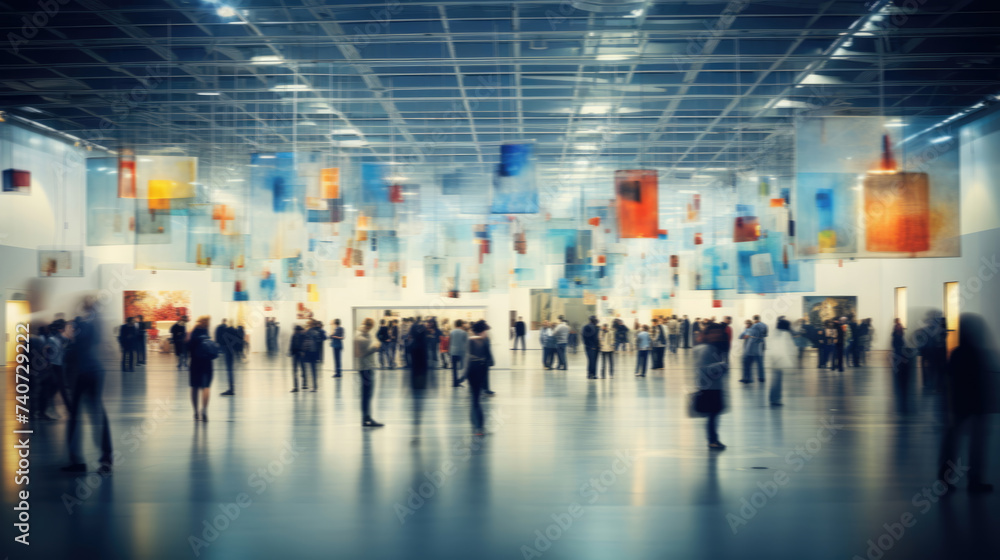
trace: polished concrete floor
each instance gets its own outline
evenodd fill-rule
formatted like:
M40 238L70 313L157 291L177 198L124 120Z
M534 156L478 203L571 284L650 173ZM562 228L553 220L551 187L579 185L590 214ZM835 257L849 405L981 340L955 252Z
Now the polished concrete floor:
M11 382L4 386L3 447L4 554L12 558L530 558L768 558L772 559L931 558L997 558L1000 551L1000 493L973 496L963 488L932 500L916 495L933 486L941 425L936 396L915 386L907 396L895 395L883 355L872 355L872 366L838 373L807 368L785 374L783 408L767 407L766 384L740 385L737 373L729 376L729 410L720 420L720 436L729 449L714 453L705 447L704 420L687 418L685 404L691 376L687 354L669 357L667 369L636 379L630 372L635 355L625 354L615 379L585 380L583 353L571 357L569 372L541 370L539 351L515 354L513 369L492 372L494 395L485 402L490 434L481 440L471 438L468 391L449 387L443 371L422 400L420 428L415 428L415 406L403 370L379 372L374 410L384 429L361 429L356 374L332 380L328 361L317 392L291 394L287 364L256 355L238 370L237 397L219 397L224 384L217 372L207 425L192 420L186 372L175 370L171 356L153 355L145 368L125 375L110 365L104 395L119 459L112 478L66 476L57 469L66 462L63 421L36 422L31 440L30 547L13 543L14 406ZM998 453L992 453L988 478L998 483ZM996 451L999 434L993 417L990 448ZM94 469L97 453L88 437L88 456Z

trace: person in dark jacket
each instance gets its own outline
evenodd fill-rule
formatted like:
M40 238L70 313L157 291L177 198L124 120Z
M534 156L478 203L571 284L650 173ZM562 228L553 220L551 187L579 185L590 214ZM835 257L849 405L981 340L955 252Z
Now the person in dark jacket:
M587 358L587 379L597 379L597 372L598 360L600 353L600 331L598 325L598 320L596 316L591 316L587 325L584 326L581 332Z
M302 341L303 376L305 376L306 367L310 368L312 373L312 393L318 390L317 378L317 365L320 360L324 342L326 337L319 321L313 320L310 324L310 328L305 332ZM303 377L303 390L307 390L305 377Z
M171 337L175 350L178 361L177 369L181 369L188 365L187 342L187 338L186 325L188 318L184 316L170 328Z
M471 417L475 436L484 436L484 417L481 406L480 395L483 390L487 386L489 370L494 364L490 346L490 341L487 332L490 328L484 319L473 323L471 328L472 334L468 342L468 362L467 377L469 381L472 402L471 409Z
M229 326L226 319L222 319L221 323L215 328L215 340L222 352L225 362L229 387L228 390L220 394L222 396L234 396L234 366L235 358L238 352L239 343L235 329Z
M973 313L962 313L959 322L959 345L952 352L946 368L947 413L948 427L942 442L939 464L939 478L953 488L962 475L955 467L962 462L959 455L960 441L965 431L969 431L968 491L978 493L992 492L993 486L983 480L986 461L989 422L987 415L998 411L995 394L995 377L1000 368L991 333L983 317Z
M293 388L291 392L299 392L298 377L300 367L303 385L303 390L308 389L307 380L306 365L304 359L303 343L305 335L305 329L300 325L296 325L290 341L289 350L289 354L292 358L293 372Z
M146 355L147 347L147 331L151 328L151 324L144 321L143 315L138 315L136 318L136 342L135 346L136 356L136 360L139 365L145 365L147 357Z
M428 346L429 332L431 328L436 328L432 318L425 322L416 321L409 331L409 343L411 386L414 402L414 431L415 437L419 437L420 429L420 420L424 393L427 386L428 369L429 365Z
M389 349L389 328L386 320L382 319L376 334L376 339L379 343L379 363L380 369L388 369L388 363L389 359L388 355Z
M66 356L73 363L76 376L69 421L66 432L70 455L70 464L60 470L74 473L87 472L87 467L82 454L82 443L79 417L85 407L91 415L93 429L100 431L101 451L99 474L105 475L112 473L113 455L112 440L109 423L102 400L103 385L105 372L98 354L101 341L101 321L97 306L97 297L87 295L82 302L84 315L73 320L73 329L74 335Z
M123 325L119 327L118 340L122 354L121 365L121 371L126 372L134 371L135 361L135 351L137 332L133 317L128 317Z
M518 316L518 318L514 325L514 338L512 351L517 349L518 341L520 341L522 351L526 351L526 344L525 340L526 332L526 325L521 316Z
M342 376L342 352L345 336L345 331L341 324L339 319L334 319L330 338L332 351L334 356L335 370L333 377L338 378Z
M194 328L191 332L187 350L190 357L189 378L189 384L191 388L191 396L195 420L207 421L207 408L210 396L210 388L213 377L213 366L212 359L203 356L200 350L203 342L210 339L209 331L210 325L210 316L202 316L197 319ZM200 415L199 412L199 391L201 395Z

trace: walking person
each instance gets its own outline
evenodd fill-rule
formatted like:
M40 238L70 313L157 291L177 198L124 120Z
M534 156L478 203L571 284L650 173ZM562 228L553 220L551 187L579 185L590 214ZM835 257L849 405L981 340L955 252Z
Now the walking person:
M597 368L600 349L600 330L598 326L598 320L596 316L590 316L588 324L583 327L582 332L582 337L587 359L587 379L597 379Z
M237 342L235 346L238 359L243 363L247 363L247 350L249 345L249 341L245 331L244 326L241 324L236 327L235 332Z
M187 334L186 329L187 317L183 316L170 328L171 337L175 350L178 361L177 369L181 369L188 365L187 343Z
M459 318L454 324L454 329L449 333L448 340L449 347L448 350L451 358L452 376L452 387L460 387L464 376L459 374L460 369L465 368L468 351L468 340L469 338L465 322Z
M134 371L135 361L135 349L137 334L133 317L128 317L125 323L119 327L118 340L120 347L122 356L121 361L121 372L130 372Z
M768 335L768 329L766 325L760 321L759 315L754 315L752 324L747 333L747 338L745 350L744 374L745 382L752 382L752 374L751 369L755 365L757 369L757 373L758 381L762 383L765 381L764 367L765 347L765 339Z
M751 362L751 358L747 351L748 344L750 339L750 330L753 324L752 320L745 320L744 324L744 328L739 337L739 339L743 341L742 345L741 368L742 373L740 381L742 383L752 383ZM696 342L696 348L699 343L701 342Z
M307 385L306 368L304 357L303 342L305 338L305 329L300 325L295 325L290 341L289 348L289 355L292 359L292 366L293 388L290 392L299 392L299 385L298 378L300 367L302 380L303 390L308 389Z
M613 378L614 368L614 355L616 344L615 339L616 333L605 323L602 328L600 335L601 367L601 378L605 378L605 372L607 372L610 378Z
M794 367L797 360L797 348L791 330L791 323L782 316L777 319L775 334L772 338L772 342L767 352L768 362L771 369L771 383L769 395L770 406L782 406L782 388L783 374Z
M345 334L344 329L341 325L340 319L334 319L332 326L332 332L330 337L332 352L333 352L335 369L334 378L338 378L342 376L342 353Z
M517 350L518 341L520 341L522 351L526 351L526 344L525 340L526 332L526 325L521 316L518 316L517 320L514 325L514 341L512 350Z
M229 388L228 390L220 394L220 396L234 396L234 366L235 358L238 352L236 346L238 342L236 338L236 332L227 323L227 319L222 319L220 324L215 328L215 340L220 348L225 361Z
M651 336L652 370L662 370L664 365L663 361L667 342L664 329L659 318L653 318L652 323Z
M414 444L419 440L423 399L427 385L429 364L428 347L429 332L433 324L433 319L428 319L425 324L418 317L409 331L410 341L410 382L412 394L414 401L413 416Z
M439 347L440 353L441 369L448 369L451 367L449 357L450 359L450 335L451 329L449 329L447 321L442 322L442 334Z
M358 371L361 383L361 395L362 427L381 427L385 425L374 420L371 414L371 400L374 392L376 363L374 355L379 351L379 343L372 340L371 331L374 326L374 319L366 318L355 335L354 342L354 351L355 367Z
M42 404L39 408L44 418L56 419L48 414L48 404L54 402L56 394L60 395L67 410L71 409L72 404L67 382L67 372L64 366L66 353L70 342L65 336L66 320L59 318L48 326L48 334L43 352L45 357L49 361L48 382L43 392Z
M484 416L482 411L480 395L484 389L489 394L488 386L489 370L494 364L490 346L490 341L487 332L490 328L484 319L472 324L472 335L468 341L469 362L467 375L470 383L471 401L471 417L475 436L484 436Z
M213 378L213 361L218 353L218 348L211 340L209 333L210 317L206 315L198 318L191 332L188 344L188 353L190 357L189 378L189 383L191 390L191 397L195 420L207 421L207 408L210 396L210 389ZM199 412L199 392L200 394L200 415Z
M830 370L835 370L844 371L845 350L847 337L847 318L843 317L838 321L834 321L835 335L835 343L833 359Z
M316 320L311 320L309 329L305 331L302 341L303 377L303 390L307 390L305 374L307 368L311 371L312 377L312 387L311 392L316 392L318 389L317 371L323 347L323 343L325 339L325 335L321 327L321 323Z
M96 436L99 434L101 451L99 473L103 475L112 474L113 454L112 440L109 423L102 399L105 372L99 357L102 327L96 297L88 296L83 299L82 307L83 315L73 321L73 329L72 350L68 350L75 363L76 381L72 396L72 404L66 433L71 463L60 470L75 473L87 472L87 466L82 453L82 442L80 420L81 414L86 407Z
M648 356L651 348L651 339L648 325L642 325L640 329L636 329L637 333L636 338L636 348L638 352L636 363L635 376L642 377L646 377Z
M680 323L680 329L682 337L683 347L685 349L690 349L690 333L691 323L687 315L683 315L683 318Z
M693 351L696 393L693 407L696 413L707 416L706 426L708 446L711 450L723 450L727 447L719 440L717 430L718 418L726 406L723 390L725 377L728 372L728 366L723 358L722 349L724 338L724 328L718 324L712 324L703 331Z
M676 354L680 345L682 325L674 314L671 318L666 321L666 325L665 327L668 339L669 346L671 353Z
M556 343L557 356L559 361L558 370L567 370L567 360L566 351L569 340L570 328L564 316L560 315L558 325L554 328L553 333Z
M948 427L942 442L939 463L939 478L953 487L953 483L947 478L948 471L962 462L959 453L963 433L968 430L969 439L968 450L968 491L974 493L987 493L993 491L993 486L984 480L988 440L989 414L997 412L995 386L991 377L1000 368L991 334L982 316L964 312L959 319L959 345L953 350L946 367L945 382Z
M428 358L428 368L433 369L437 367L439 349L441 333L437 321L432 317L427 319L425 326L426 327L425 342L425 348Z
M388 343L388 355L389 369L393 370L396 368L397 360L397 351L399 339L399 329L397 320L394 319L389 322L387 345Z

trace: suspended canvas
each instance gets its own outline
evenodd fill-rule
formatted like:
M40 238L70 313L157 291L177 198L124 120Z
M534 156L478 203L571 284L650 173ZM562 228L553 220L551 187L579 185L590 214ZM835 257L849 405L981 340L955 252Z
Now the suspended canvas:
M136 218L135 214L136 199L119 198L118 158L90 158L86 160L87 170L87 195L86 200L87 222L87 245L94 246L134 244L135 240Z
M500 161L494 181L491 212L497 214L530 214L539 212L539 198L535 175L534 150L534 144L503 144L501 148Z
M615 185L617 217L619 228L619 238L656 238L659 234L659 211L657 170L620 170L615 172Z
M76 248L40 247L37 249L39 272L39 277L84 277L83 267L84 253L82 248Z

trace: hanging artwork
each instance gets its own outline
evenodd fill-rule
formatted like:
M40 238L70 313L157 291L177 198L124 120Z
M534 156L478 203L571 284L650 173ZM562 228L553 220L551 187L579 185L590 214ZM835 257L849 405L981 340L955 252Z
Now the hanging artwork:
M136 219L136 199L120 198L119 158L88 158L86 162L87 168L86 198L87 226L87 246L122 245L135 243Z
M39 277L84 277L83 264L84 254L82 249L67 249L51 247L38 247Z
M26 194L30 192L31 180L31 175L29 171L14 169L4 169L2 175L3 193L22 193Z
M658 237L659 233L658 179L656 170L617 170L615 174L615 186L617 213L619 228L619 238L646 238L653 239Z
M494 181L491 212L495 214L530 214L539 212L539 200L535 174L534 154L534 144L503 144L501 148L500 161Z

